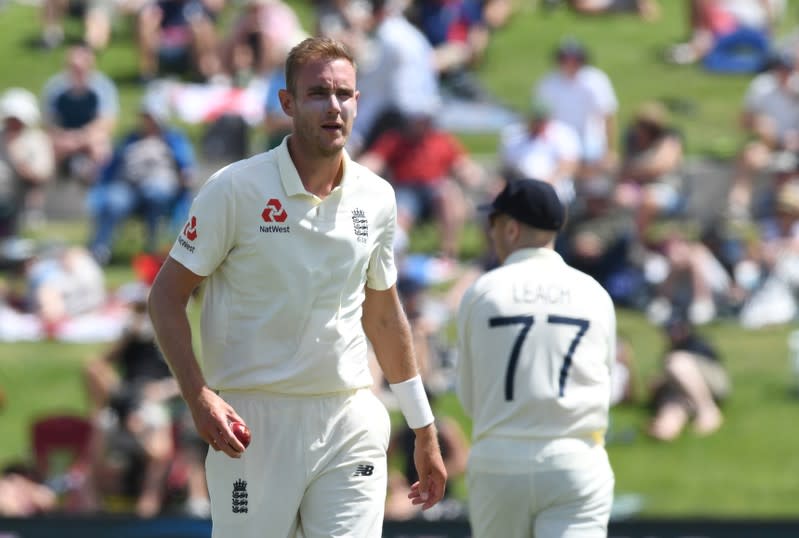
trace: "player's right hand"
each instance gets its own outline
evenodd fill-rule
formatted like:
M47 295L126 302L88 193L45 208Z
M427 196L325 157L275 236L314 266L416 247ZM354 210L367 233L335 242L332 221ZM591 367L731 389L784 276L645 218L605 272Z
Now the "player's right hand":
M414 430L416 434L414 453L414 462L420 479L412 485L408 497L414 505L421 505L423 510L429 509L443 498L445 492L447 477L447 473L438 442L435 424L434 423L422 428Z
M195 426L200 437L209 444L210 448L216 451L221 451L233 458L239 458L246 448L236 437L230 426L234 422L246 423L227 402L208 387L203 387L194 401L188 402Z

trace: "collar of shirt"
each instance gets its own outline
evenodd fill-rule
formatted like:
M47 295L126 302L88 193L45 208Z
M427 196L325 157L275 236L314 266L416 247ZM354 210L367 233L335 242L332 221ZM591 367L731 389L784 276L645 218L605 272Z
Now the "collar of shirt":
M564 263L560 255L552 249L548 248L521 248L511 253L505 261L504 266L529 260L540 260L546 263Z
M278 166L283 187L288 196L303 195L315 196L307 191L304 186L290 155L288 148L288 135L276 149ZM354 168L351 164L351 160L346 150L343 150L343 172L340 184L334 188L332 192L334 192L342 187L352 181L351 177L354 173Z

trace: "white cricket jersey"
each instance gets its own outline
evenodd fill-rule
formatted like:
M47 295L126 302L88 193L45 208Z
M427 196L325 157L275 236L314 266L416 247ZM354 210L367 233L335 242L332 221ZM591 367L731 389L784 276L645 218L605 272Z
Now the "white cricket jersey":
M458 317L459 362L458 367L457 394L466 412L473 420L473 441L487 437L524 438L593 437L606 430L611 389L611 365L615 359L616 321L613 303L606 291L591 277L567 265L557 253L550 249L520 249L512 254L503 265L481 276L464 295Z
M342 182L323 200L305 190L287 149L287 139L276 149L222 168L203 186L193 203L188 220L169 255L197 275L206 276L201 323L202 368L210 387L221 390L259 389L286 394L322 394L369 386L372 382L367 363L367 341L360 321L366 285L375 290L387 290L397 281L392 245L397 216L393 190L389 183L345 156Z

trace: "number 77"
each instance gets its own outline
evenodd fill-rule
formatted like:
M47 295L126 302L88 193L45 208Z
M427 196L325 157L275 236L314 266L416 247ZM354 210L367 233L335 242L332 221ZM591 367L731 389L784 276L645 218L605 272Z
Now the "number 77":
M534 322L534 315L521 316L493 317L489 319L489 327L493 328L498 327L518 324L522 325L513 345L509 359L505 379L505 401L512 401L514 394L514 380L520 352L528 333ZM558 383L559 387L559 397L563 397L566 381L571 364L573 355L583 336L587 331L590 325L590 321L585 319L567 317L563 316L549 315L546 321L551 324L573 325L579 329L572 340L566 353L560 371Z

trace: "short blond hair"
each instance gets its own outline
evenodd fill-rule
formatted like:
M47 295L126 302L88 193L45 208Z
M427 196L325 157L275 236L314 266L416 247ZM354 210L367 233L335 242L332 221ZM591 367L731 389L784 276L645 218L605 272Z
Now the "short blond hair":
M285 72L287 89L291 94L295 94L297 82L297 74L304 65L316 61L331 61L343 58L356 68L356 64L353 55L347 47L339 41L326 37L311 37L305 39L290 50L286 62Z

